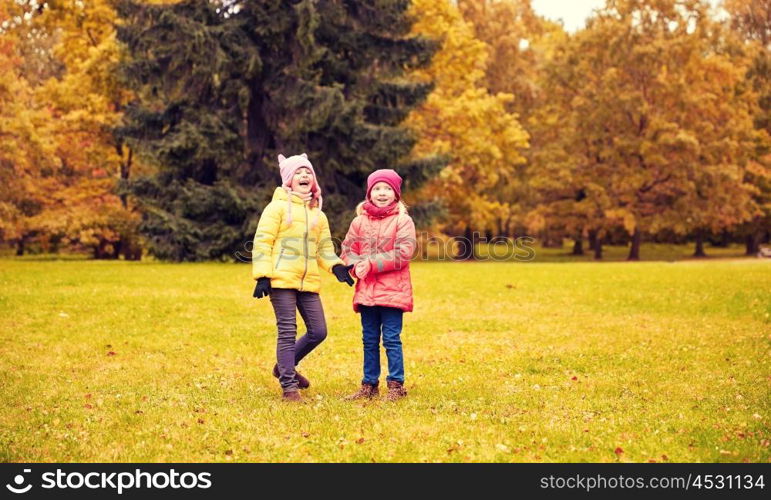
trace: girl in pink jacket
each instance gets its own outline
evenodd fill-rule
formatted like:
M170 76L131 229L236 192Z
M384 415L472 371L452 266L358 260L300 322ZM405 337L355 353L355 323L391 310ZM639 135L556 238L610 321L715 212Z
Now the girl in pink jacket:
M413 298L409 267L416 245L415 226L404 205L400 200L402 179L393 169L380 169L368 176L366 200L357 207L357 216L352 222L342 246L342 258L346 265L353 265L353 275L358 279L353 300L353 310L360 313L363 333L363 378L360 390L348 399L373 398L379 393L380 359L379 345L381 334L388 361L387 399L396 400L407 395L404 386L404 371L401 335L403 313L413 311Z

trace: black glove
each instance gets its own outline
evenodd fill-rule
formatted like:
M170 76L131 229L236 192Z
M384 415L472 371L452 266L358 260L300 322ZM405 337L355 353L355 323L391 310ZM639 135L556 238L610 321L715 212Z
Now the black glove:
M264 296L269 296L271 292L270 278L264 277L259 277L253 293L253 297L260 298Z
M350 286L354 286L354 281L348 272L355 266L353 265L345 266L341 264L336 264L332 269L332 271L335 275L339 282L345 282Z

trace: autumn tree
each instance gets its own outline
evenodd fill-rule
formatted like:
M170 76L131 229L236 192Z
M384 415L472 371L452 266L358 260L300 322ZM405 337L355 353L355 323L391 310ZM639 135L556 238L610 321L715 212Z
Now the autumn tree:
M29 99L23 103L25 112L16 114L16 120L21 121L31 113L45 113L34 128L39 141L19 137L20 147L28 149L36 144L45 144L45 149L38 148L36 158L27 161L30 152L19 151L13 160L18 166L28 161L39 175L27 184L40 200L34 214L26 222L36 228L31 232L44 247L64 243L90 248L96 258L116 257L122 250L127 259L141 256L136 237L137 216L126 199L117 195L118 179L126 176L128 162L124 150L116 141L113 132L127 95L116 80L114 67L119 54L114 31L115 12L108 1L79 2L61 1L38 2L32 0L15 4L26 11L3 36L18 36L17 52L24 58L19 70L30 85Z
M491 94L500 93L512 94L513 98L505 105L507 111L516 115L522 127L527 131L530 138L530 148L523 152L526 162L518 171L517 182L500 183L496 197L509 201L509 210L501 221L498 233L509 237L516 228L524 232L529 220L531 228L537 228L539 238L543 246L561 246L566 228L557 228L557 219L551 220L549 224L532 224L536 217L532 215L542 202L537 186L541 182L549 182L542 176L543 170L534 163L534 158L543 154L553 141L556 120L546 112L546 108L554 98L553 92L543 80L543 66L548 62L555 47L562 43L567 35L559 25L540 17L533 11L530 0L485 0L479 1L461 0L457 3L465 19L473 26L475 37L487 45L489 53L483 84ZM575 219L569 211L559 217L559 223L570 225L569 219Z
M49 160L52 147L44 131L51 118L49 110L35 99L35 92L24 72L24 59L20 50L21 40L27 33L21 26L6 26L0 34L0 240L15 244L17 256L23 254L28 243L45 229L39 218L46 205L46 185L51 183L52 166ZM0 4L0 19L20 19L24 12L19 4Z
M746 81L757 96L757 105L754 117L754 123L758 133L755 144L755 149L748 162L746 174L747 180L756 188L753 197L760 211L739 230L746 237L746 255L755 255L763 238L768 238L768 232L771 227L771 38L771 6L768 2L759 0L726 0L724 6L731 15L730 24L741 41L741 52L747 54L752 60L746 75Z
M419 195L424 198L440 200L448 207L444 230L454 235L465 235L465 241L471 241L474 231L498 231L512 209L513 200L500 197L500 186L516 184L518 171L524 161L522 152L528 145L528 137L515 115L506 108L516 97L508 93L489 93L485 83L490 47L475 37L473 26L466 22L453 4L443 0L414 0L411 11L416 20L412 32L441 42L441 47L428 67L414 74L415 78L434 82L435 86L425 103L409 115L408 124L420 136L415 152L424 155L443 155L449 158L449 163L437 178L431 180ZM472 248L466 247L460 257L468 258L473 256Z
M719 50L715 38L721 36L720 27L711 21L706 3L695 0L611 0L561 49L547 71L552 82L564 89L563 112L572 133L563 136L560 147L563 160L561 170L570 173L571 191L561 198L577 208L583 205L590 229L601 233L622 224L631 237L630 259L638 259L641 236L666 229L685 235L734 226L753 215L755 208L750 196L752 188L744 179L746 160L754 134L751 121L752 97L738 85L743 76L742 64Z
M505 104L508 111L517 113L524 127L541 96L538 74L540 67L547 56L541 43L557 26L539 16L533 11L530 0L458 0L457 5L463 17L473 28L474 37L486 44L488 55L482 83L492 95L500 93L512 94L515 98Z
M53 218L68 221L65 230L69 239L92 248L96 258L116 257L121 253L127 258L136 259L141 256L137 232L138 214L125 195L118 192L120 182L129 179L133 164L132 153L113 132L131 95L117 79L116 67L121 55L116 39L115 25L117 16L110 0L96 0L89 2L49 1L44 13L35 22L58 40L53 50L55 58L63 64L65 71L61 77L48 80L41 88L41 95L46 97L56 117L50 131L56 142L56 156L66 175L62 176L63 188L55 195L59 202L51 212Z

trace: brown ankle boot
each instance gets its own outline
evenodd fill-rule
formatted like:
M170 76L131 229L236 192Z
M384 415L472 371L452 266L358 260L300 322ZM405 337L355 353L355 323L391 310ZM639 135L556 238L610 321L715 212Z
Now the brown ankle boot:
M362 383L360 389L355 393L345 398L347 400L371 399L377 396L379 392L378 384L372 384Z
M310 383L308 379L299 373L300 372L295 371L295 378L297 381L300 389L305 389L309 387ZM273 371L273 376L279 379L279 373L277 364L274 364Z
M387 382L388 392L386 396L386 400L391 401L395 401L400 399L406 396L407 392L402 383L397 381L392 380Z
M282 400L286 402L303 402L303 399L298 390L292 391L284 391L283 393Z

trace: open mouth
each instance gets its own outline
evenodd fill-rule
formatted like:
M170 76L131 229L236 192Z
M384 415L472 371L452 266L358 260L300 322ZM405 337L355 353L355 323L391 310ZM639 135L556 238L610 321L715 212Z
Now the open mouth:
M301 186L306 187L310 186L310 181L300 181L299 184Z

